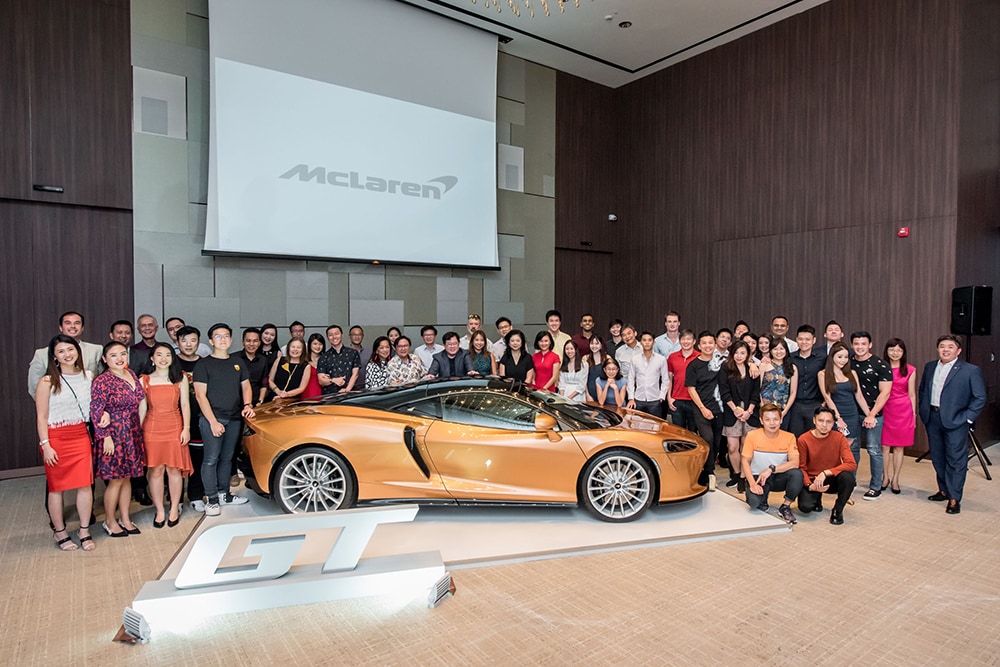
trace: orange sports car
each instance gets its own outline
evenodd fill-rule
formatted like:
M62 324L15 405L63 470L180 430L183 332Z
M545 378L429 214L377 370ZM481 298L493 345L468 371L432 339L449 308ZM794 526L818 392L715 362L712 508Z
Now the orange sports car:
M654 503L686 500L703 494L707 488L698 481L710 449L697 435L646 414L626 410L624 415L593 405L570 402L557 395L496 378L428 380L415 384L262 407L247 424L243 443L249 457L248 484L259 493L272 496L286 513L324 511L378 503L529 505L582 505L596 518L612 522L634 521Z

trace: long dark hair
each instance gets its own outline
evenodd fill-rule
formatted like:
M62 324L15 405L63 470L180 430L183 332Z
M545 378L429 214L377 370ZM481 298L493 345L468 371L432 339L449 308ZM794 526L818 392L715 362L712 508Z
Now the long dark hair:
M576 345L571 339L564 344L563 355L563 361L561 365L561 371L566 371L577 372L581 370L582 366L581 356L582 356L576 348ZM572 358L573 368L569 369L570 359L565 353L565 350L572 345L577 354Z
M146 362L144 368L139 371L142 374L151 375L155 372L156 368L153 358L157 350L162 348L168 350L171 355L171 363L168 369L168 379L173 384L180 382L183 376L183 372L177 355L172 346L164 342L158 342L151 348L148 360Z
M322 345L322 349L319 354L322 354L326 349L326 341L322 334L314 333L308 337L307 344L307 360L310 364L312 361L312 343L318 340Z
M372 348L372 353L368 363L374 363L377 365L387 365L389 361L388 357L383 361L378 355L377 351L382 342L384 341L389 344L390 352L390 358L392 351L392 345L387 336L379 336L373 341Z
M746 350L747 354L747 359L742 363L746 372L746 377L749 377L749 364L750 354L749 347L746 342L740 340L733 344L729 351L729 355L723 365L727 373L728 379L733 382L740 381L744 376L740 374L739 365L735 360L735 352L741 348Z
M835 365L834 358L835 354L842 350L850 353L850 349L842 342L838 341L832 345L828 354L825 370L824 384L828 394L832 394L835 390L837 383L835 377ZM848 361L844 368L844 373L850 384L852 392L857 391L857 383Z
M902 339L893 337L888 340L884 347L882 359L888 363L888 349L892 347L900 347L902 351L902 355L900 361L899 373L901 377L906 377L908 374L907 355L907 347Z
M791 360L791 355L787 343L783 337L773 337L769 339L769 349L768 354L773 365L775 360L772 354L775 347L782 347L785 351L785 357L780 364L786 377L790 380L797 370Z
M52 389L52 393L58 394L61 390L61 381L62 375L60 362L55 358L55 347L61 344L72 344L77 351L77 357L73 367L80 371L85 371L83 364L82 351L78 342L71 337L62 334L58 334L51 339L48 348L48 362L46 374L50 379Z
M595 340L599 343L600 353L602 357L602 361L610 356L604 340L600 336L594 335L588 340L588 352L583 357L591 368L596 368L600 366L595 359L593 350L590 350L590 344Z
M261 337L262 337L263 332L269 329L273 330L274 334L274 339L270 345L271 349L269 352L272 350L280 350L280 346L277 339L278 332L276 324L271 323L265 323L260 327ZM262 339L261 344L263 348L264 344Z
M469 339L469 346L468 351L471 359L474 361L481 357L487 358L490 353L488 342L485 332L480 329L472 333ZM478 337L482 337L484 342L482 353L476 353L474 345L474 340Z
M110 370L105 358L109 350L114 347L119 346L123 348L128 352L129 348L125 345L116 341L110 341L105 343L102 349L100 364L100 373L102 374Z
M622 379L620 364L611 356L607 356L601 367L600 378L605 381L609 380L606 370L609 364L613 364L617 370L616 376L614 381L617 383L618 379Z

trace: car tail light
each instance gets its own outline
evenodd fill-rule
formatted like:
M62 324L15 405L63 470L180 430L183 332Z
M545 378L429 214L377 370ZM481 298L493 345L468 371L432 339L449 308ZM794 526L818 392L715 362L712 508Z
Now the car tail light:
M676 453L689 451L695 449L696 445L693 443L685 441L673 440L663 440L663 446L666 453Z

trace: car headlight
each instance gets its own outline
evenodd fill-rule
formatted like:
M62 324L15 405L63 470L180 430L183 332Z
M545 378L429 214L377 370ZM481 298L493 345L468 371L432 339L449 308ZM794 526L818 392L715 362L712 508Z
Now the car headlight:
M677 440L664 440L662 444L666 453L676 453L689 451L695 449L696 445L690 442Z

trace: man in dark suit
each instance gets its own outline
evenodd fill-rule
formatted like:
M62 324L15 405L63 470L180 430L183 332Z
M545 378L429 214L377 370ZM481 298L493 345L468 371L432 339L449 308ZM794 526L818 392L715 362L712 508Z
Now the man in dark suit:
M953 335L943 335L937 341L938 360L925 365L919 391L919 413L927 431L930 453L937 477L938 492L928 497L933 501L948 501L946 513L958 515L968 468L968 437L970 428L986 404L986 391L980 369L959 359L961 352L961 339Z
M472 368L471 361L467 351L460 348L458 334L452 331L448 331L443 338L445 349L433 355L433 360L426 377L436 377L445 378L466 376Z

